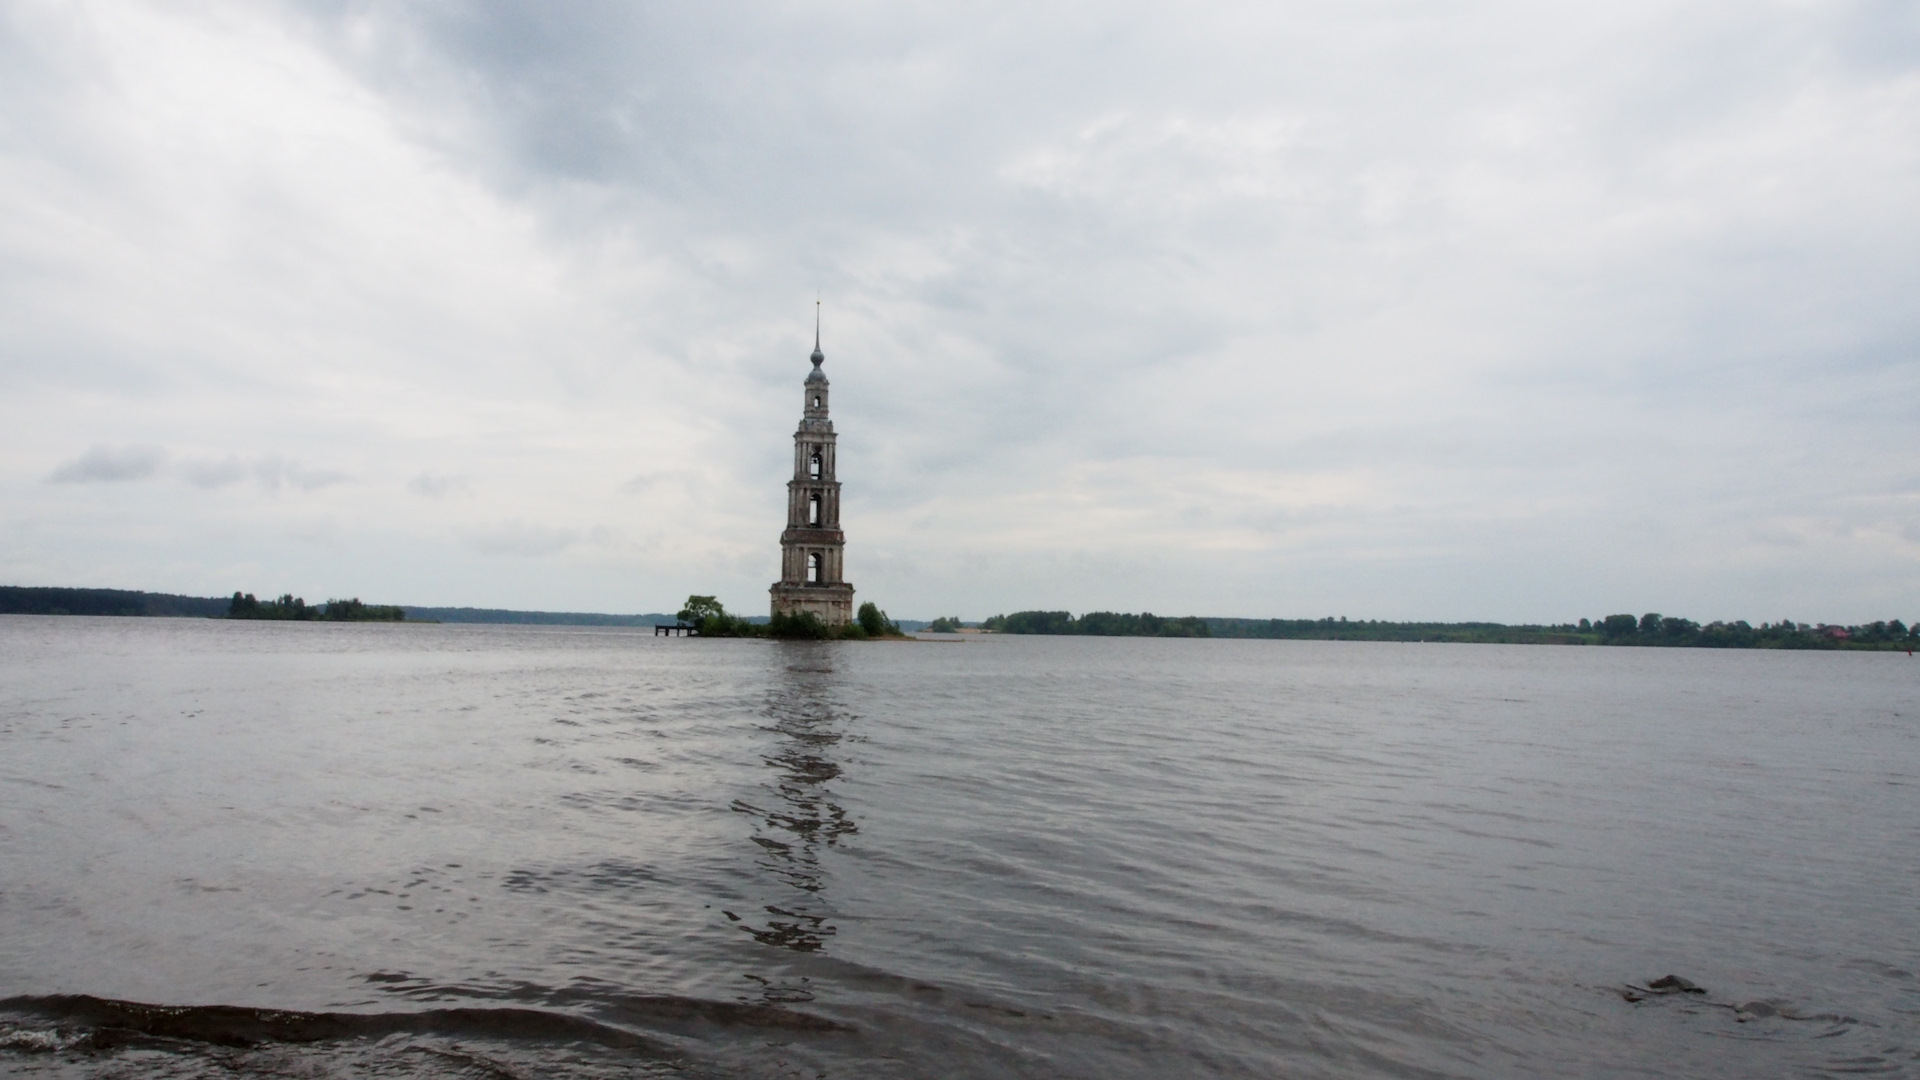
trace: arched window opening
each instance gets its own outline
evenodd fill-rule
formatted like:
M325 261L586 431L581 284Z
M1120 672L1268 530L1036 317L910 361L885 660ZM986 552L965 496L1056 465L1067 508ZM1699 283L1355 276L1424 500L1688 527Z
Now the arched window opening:
M811 456L809 463L809 474L811 478L818 479L822 476L823 468L823 458L820 452L816 451Z
M812 399L812 407L817 409L821 407L822 400L821 396L816 394Z
M809 501L808 524L818 526L821 522L821 511L822 507L820 495L816 493L810 496Z
M818 552L808 554L806 581L810 584L818 584L821 580L821 571L822 557Z

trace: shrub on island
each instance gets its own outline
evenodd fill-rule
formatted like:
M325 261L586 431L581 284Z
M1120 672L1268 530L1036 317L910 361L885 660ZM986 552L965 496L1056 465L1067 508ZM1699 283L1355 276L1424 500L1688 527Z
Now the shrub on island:
M811 612L777 613L765 624L756 624L727 612L715 596L692 595L677 616L680 622L694 627L699 635L705 637L766 637L794 640L859 640L871 638L906 638L895 622L872 602L863 603L858 610L855 622L839 627L830 626Z

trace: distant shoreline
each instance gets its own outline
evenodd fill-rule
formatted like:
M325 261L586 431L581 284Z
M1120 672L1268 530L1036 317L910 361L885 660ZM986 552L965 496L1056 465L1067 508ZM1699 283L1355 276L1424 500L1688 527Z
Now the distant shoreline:
M1852 626L1782 622L1755 627L1743 621L1700 624L1688 619L1651 613L1640 616L1621 614L1557 625L1531 624L1407 622L1326 618L1307 620L1200 617L1165 618L1146 613L1089 612L1077 618L1064 611L1025 611L991 617L979 625L987 631L1008 634L1121 637L1191 637L1290 640L1307 640L1746 649L1908 651L1920 646L1920 627L1910 627L1897 619Z
M1161 618L1157 616L1091 612L1077 618L1066 612L1025 611L962 627L962 632L1019 635L1108 637L1167 636L1249 639L1727 648L1814 650L1900 651L1920 647L1920 633L1898 620L1848 626L1780 622L1753 627L1743 622L1699 624L1677 618L1613 616L1601 621L1555 625L1478 622L1448 623L1334 619L1301 620L1210 617ZM0 586L0 614L63 615L227 619L231 597L200 597L129 590L57 587ZM641 627L678 622L676 615L661 612L629 614L398 605L408 622L458 624ZM911 633L926 630L929 621L897 620L901 629ZM764 624L764 615L747 621Z
M232 597L200 597L129 590L57 587L0 586L0 614L64 615L227 619ZM596 613L527 611L462 607L432 607L394 604L404 612L407 622L605 626L650 626L657 622L674 622L674 616L662 613L619 615Z

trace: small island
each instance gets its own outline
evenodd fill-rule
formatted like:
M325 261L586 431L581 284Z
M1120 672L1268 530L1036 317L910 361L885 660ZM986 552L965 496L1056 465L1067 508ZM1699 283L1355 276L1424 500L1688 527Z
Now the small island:
M912 640L887 614L870 601L860 605L854 620L844 625L833 625L811 611L776 611L767 622L756 622L728 613L715 596L692 595L677 616L680 623L701 637L764 637L795 640L860 640L879 639Z
M260 601L252 594L236 592L230 600L226 618L238 620L367 622L399 622L407 620L403 607L392 605L368 605L356 598L342 600L333 598L322 605L308 606L304 599L285 594L276 600Z

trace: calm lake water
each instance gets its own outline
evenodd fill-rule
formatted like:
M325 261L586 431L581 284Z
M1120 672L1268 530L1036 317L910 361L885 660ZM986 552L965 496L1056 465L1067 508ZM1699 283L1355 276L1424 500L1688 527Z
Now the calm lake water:
M699 641L596 628L308 625L4 616L0 618L0 1074L28 1076L1511 1077L1920 1075L1920 659L1904 655L1345 643L988 637L920 644ZM1629 1002L1620 989L1671 973L1706 990ZM68 995L179 1007L144 1013ZM347 1015L263 1016L209 1005Z

